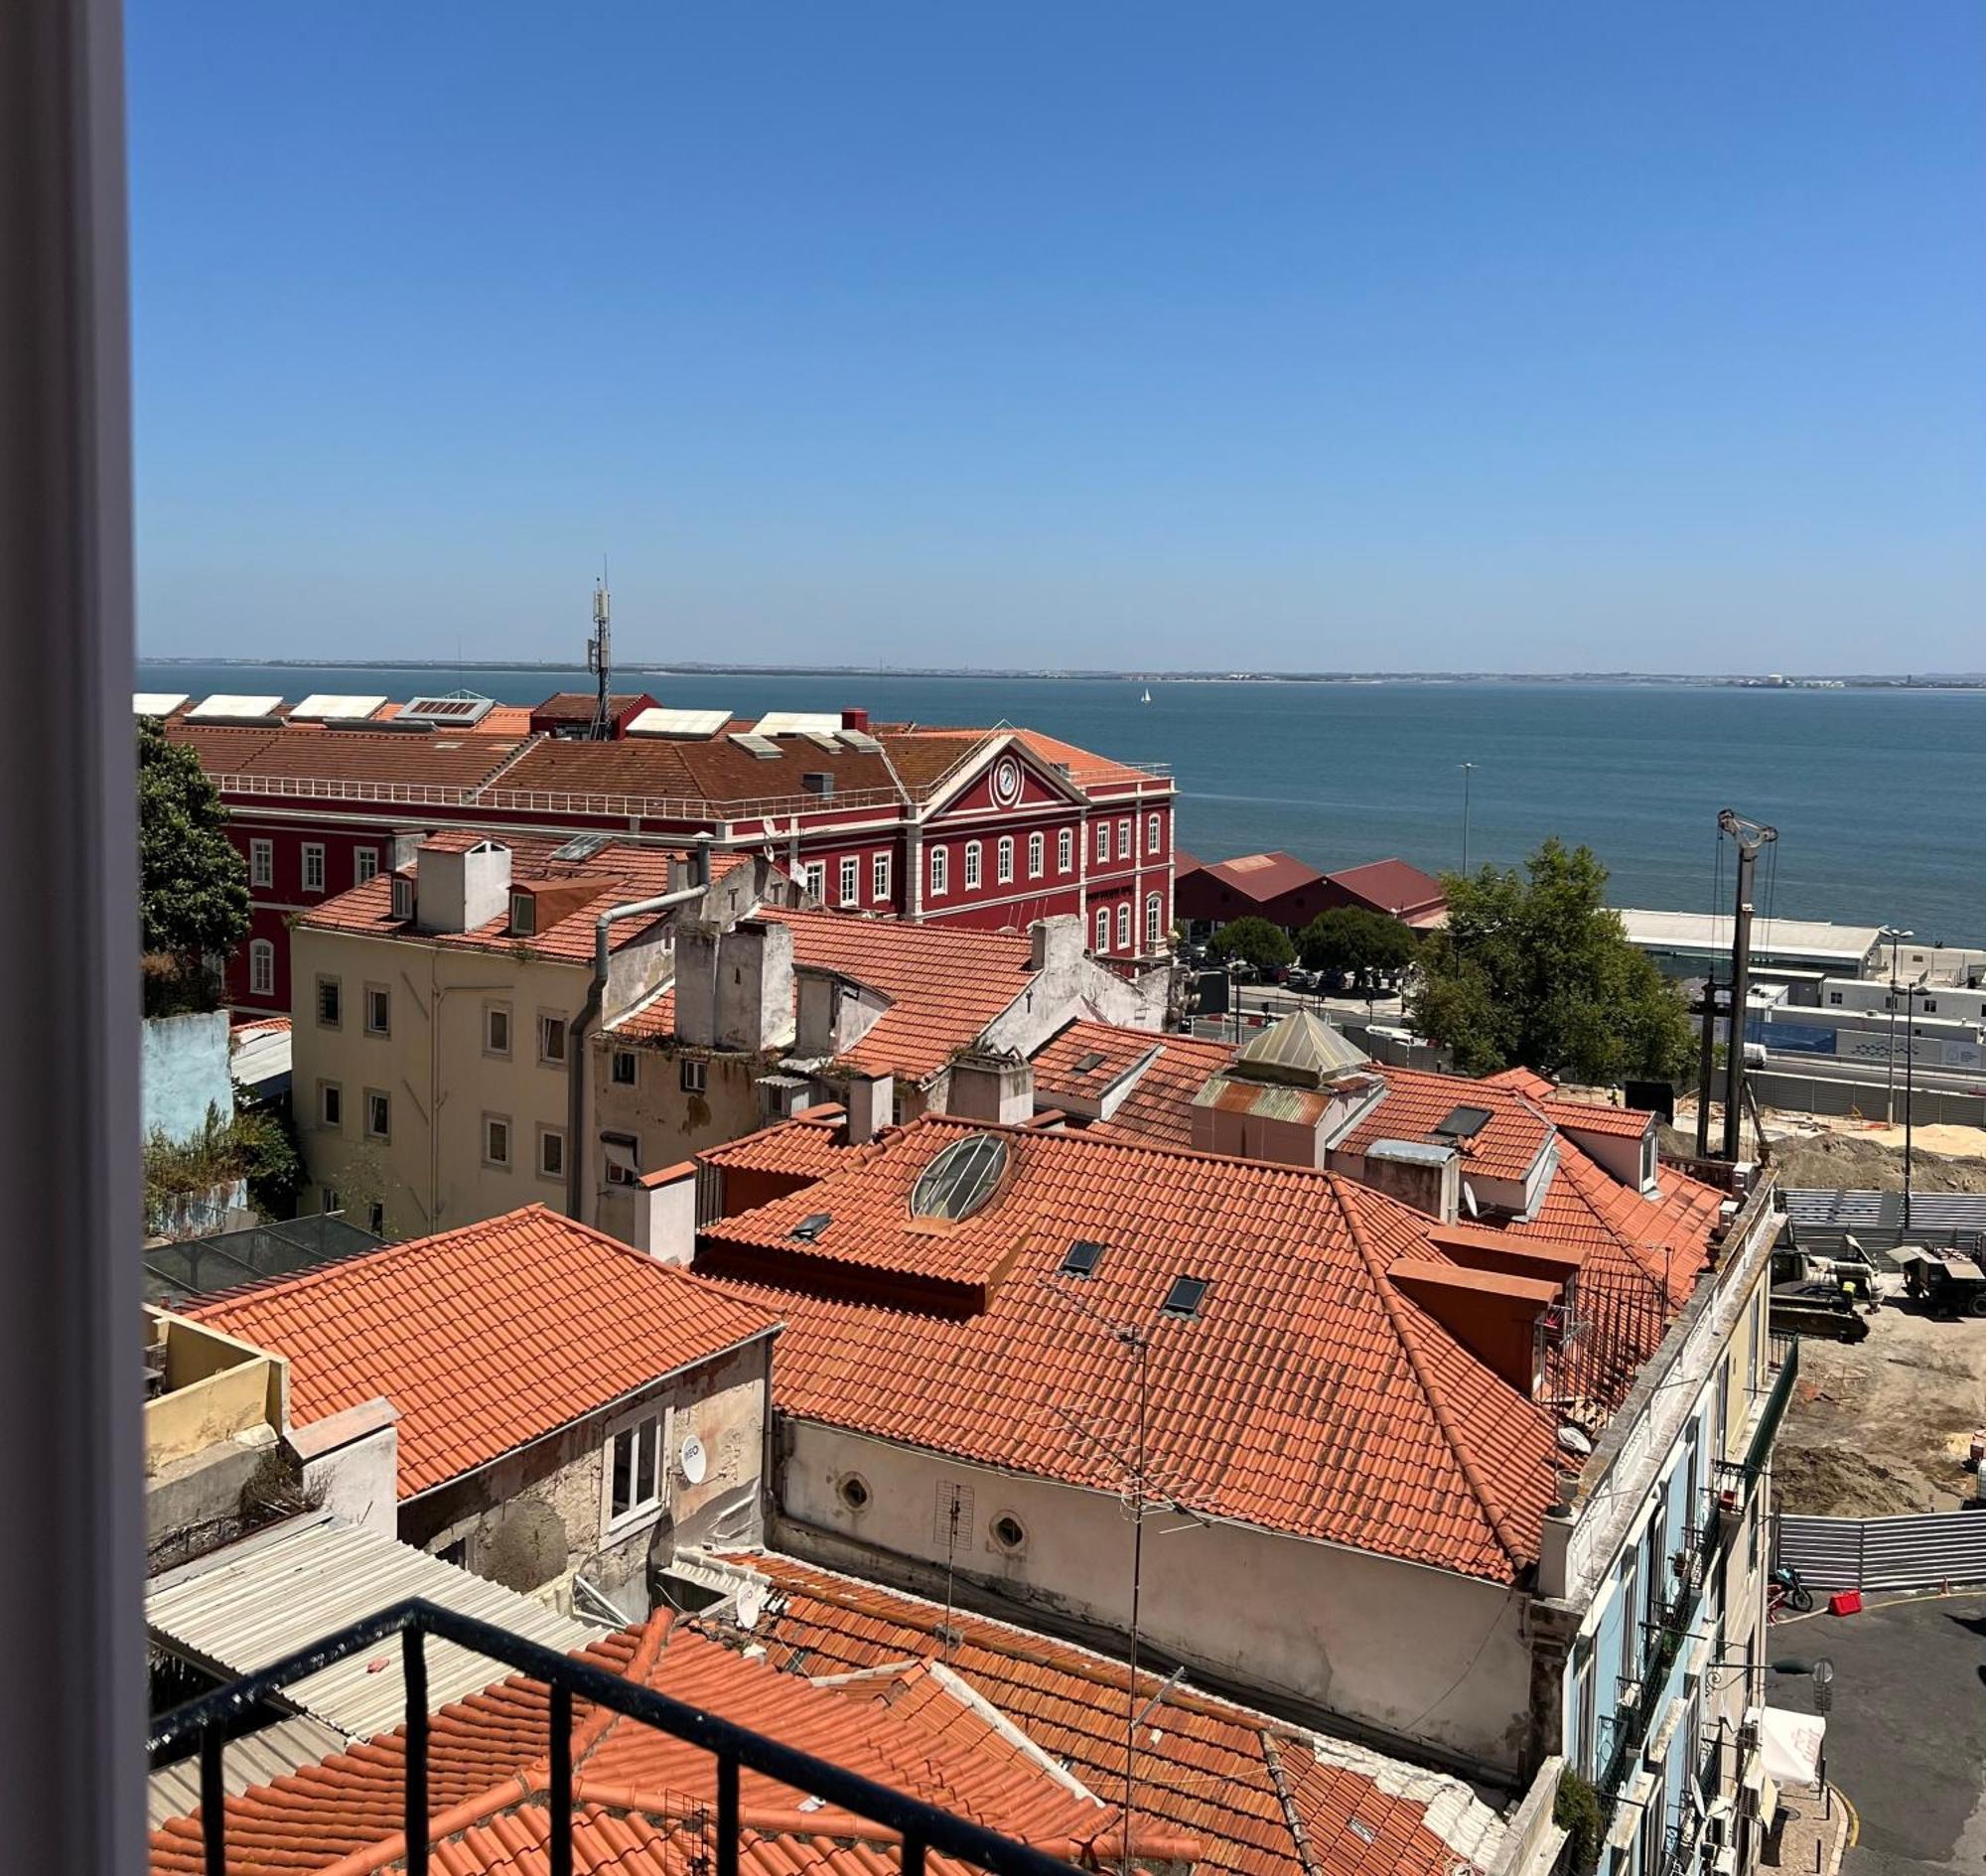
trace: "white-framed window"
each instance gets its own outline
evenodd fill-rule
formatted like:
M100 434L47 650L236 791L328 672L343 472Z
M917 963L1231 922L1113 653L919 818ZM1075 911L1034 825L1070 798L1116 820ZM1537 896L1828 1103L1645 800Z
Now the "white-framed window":
M700 1057L684 1056L679 1059L679 1084L683 1092L701 1095L707 1090L708 1059Z
M996 881L1002 885L1012 883L1014 876L1015 842L1012 836L1001 836L996 847Z
M559 1014L540 1011L537 1018L537 1040L538 1060L541 1066L562 1067L566 1062L567 1032L565 1019Z
M535 899L533 894L525 891L513 891L510 897L510 917L509 921L511 933L518 936L534 936L536 932Z
M412 919L415 911L414 881L396 874L391 883L391 915L394 920L404 922Z
M981 885L982 844L976 840L966 843L964 850L963 871L963 891L973 891Z
M1109 910L1104 907L1098 907L1094 916L1094 950L1099 953L1107 952L1109 948Z
M1147 816L1147 854L1157 855L1163 851L1163 819L1161 814L1154 812Z
M319 1124L327 1130L342 1131L342 1085L334 1082L320 1082L319 1086Z
M1100 862L1108 862L1110 855L1110 833L1108 821L1099 820L1096 825L1095 834L1095 857Z
M859 904L859 860L857 856L850 855L840 858L838 870L839 900L844 905Z
M1116 929L1117 946L1119 950L1128 951L1131 946L1131 907L1129 901L1120 902L1116 910Z
M483 1117L483 1161L486 1166L507 1170L511 1162L511 1124L508 1116L486 1113Z
M607 1444L605 1525L611 1535L660 1512L665 1494L665 1412L658 1408L646 1408L629 1416L614 1427Z
M338 977L319 975L316 986L316 1007L318 1024L322 1027L338 1028L342 1026L342 982Z
M390 1035L390 992L387 986L376 984L366 984L363 991L364 1009L364 1030L367 1035L384 1037Z
M929 865L929 892L932 897L944 896L948 890L948 849L938 845L931 850Z
M1044 835L1038 831L1029 835L1028 850L1028 874L1031 879L1041 878L1045 870L1046 844Z
M540 1176L550 1179L563 1179L566 1171L565 1147L566 1137L562 1129L542 1124L537 1129L537 1170Z
M1071 828L1064 827L1058 831L1057 860L1058 873L1066 874L1071 870L1073 862L1073 834Z
M305 893L324 893L326 875L325 864L326 848L321 842L307 842L302 845L302 888Z
M364 1112L364 1134L367 1139L385 1141L390 1140L390 1097L384 1090L366 1089L363 1096Z
M638 1082L638 1058L635 1050L617 1049L612 1053L611 1072L612 1083L618 1086L636 1086Z
M370 847L357 847L354 853L355 884L364 884L376 876L380 870L378 849Z
M249 985L251 996L273 996L275 989L275 948L273 942L263 938L251 941L249 948Z
M270 888L273 884L273 839L257 837L249 841L249 866L251 888Z
M825 903L825 863L821 861L812 861L804 864L802 871L802 881L805 891L811 898Z
M872 856L871 869L871 894L874 901L885 902L889 899L891 888L891 856L886 852L878 852Z
M1119 859L1128 859L1132 857L1133 845L1133 821L1126 816L1118 821L1117 851Z
M1163 906L1161 896L1155 893L1147 896L1145 908L1145 946L1148 952L1157 950L1160 942Z
M605 1181L608 1186L629 1187L638 1184L639 1149L637 1135L604 1131L600 1136L605 1164Z
M340 1195L337 1189L328 1185L320 1187L320 1212L327 1215L338 1213L342 1209Z
M509 1005L501 1003L491 1003L484 1006L484 1052L493 1057L508 1058L511 1051L510 1029L511 1017Z

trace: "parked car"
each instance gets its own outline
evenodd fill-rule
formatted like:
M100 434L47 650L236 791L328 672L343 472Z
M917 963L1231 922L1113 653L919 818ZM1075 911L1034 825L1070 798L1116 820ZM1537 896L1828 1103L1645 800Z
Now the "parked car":
M1299 965L1285 967L1280 980L1286 988L1307 992L1314 989L1317 981L1315 973Z

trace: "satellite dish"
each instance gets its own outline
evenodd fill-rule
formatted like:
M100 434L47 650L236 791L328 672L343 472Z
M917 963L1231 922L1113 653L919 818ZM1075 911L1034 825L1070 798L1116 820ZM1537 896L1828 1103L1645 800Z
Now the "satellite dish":
M736 1594L736 1611L739 1626L749 1632L755 1628L763 1612L764 1592L757 1584L741 1587Z
M684 1441L680 1451L680 1470L689 1484L698 1485L704 1480L707 1470L707 1456L705 1448L699 1438L692 1434Z
M1562 1450L1579 1457L1589 1456L1594 1451L1591 1439L1577 1426L1567 1423L1560 1425L1557 1431L1557 1442Z
M1476 1196L1471 1185L1465 1181L1461 1187L1462 1197L1472 1218L1480 1218L1480 1211Z

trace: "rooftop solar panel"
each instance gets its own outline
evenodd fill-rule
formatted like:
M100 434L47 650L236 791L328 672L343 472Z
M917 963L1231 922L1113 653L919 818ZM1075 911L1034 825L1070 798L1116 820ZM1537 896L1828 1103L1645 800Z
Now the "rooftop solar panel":
M781 753L777 745L768 738L755 732L737 732L732 735L732 740L759 760L778 760Z
M628 724L625 732L628 736L706 738L716 736L730 720L730 711L723 709L693 709L652 706L638 713Z
M188 693L151 692L134 692L133 701L134 715L143 718L164 719L189 701Z
M853 748L863 753L872 754L881 753L883 746L877 738L867 731L843 729L840 733L842 740Z
M371 696L331 693L313 693L294 706L288 714L292 721L359 721L372 717L388 700L382 695Z
M477 723L495 707L495 699L469 693L453 693L448 695L422 696L410 700L401 710L395 720L402 722L447 723L456 726L468 726Z
M228 693L216 693L208 697L187 713L190 720L209 721L252 722L270 720L280 711L284 700L280 695L247 695Z
M762 736L801 735L813 732L838 732L841 726L840 712L814 712L775 711L764 715L754 726L754 732Z
M1432 1130L1438 1135L1454 1139L1469 1139L1481 1131L1492 1117L1490 1110L1480 1106L1464 1104L1453 1108Z

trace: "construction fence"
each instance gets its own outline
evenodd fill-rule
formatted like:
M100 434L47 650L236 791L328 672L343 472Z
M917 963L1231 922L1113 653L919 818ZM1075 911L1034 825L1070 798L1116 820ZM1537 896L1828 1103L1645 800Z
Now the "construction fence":
M1986 1507L1981 1510L1855 1519L1783 1514L1776 1518L1775 1559L1794 1567L1809 1587L1824 1594L1840 1590L1901 1591L1986 1583Z

